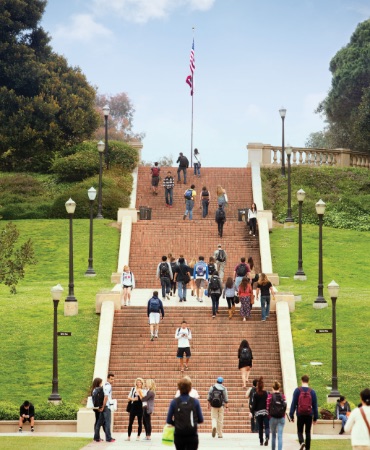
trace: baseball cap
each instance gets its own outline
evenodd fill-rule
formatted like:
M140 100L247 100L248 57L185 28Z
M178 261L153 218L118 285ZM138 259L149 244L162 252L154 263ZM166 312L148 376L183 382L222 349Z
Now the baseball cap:
M224 378L220 376L217 378L217 383L218 383L222 384L224 380Z
M218 247L221 248L223 246L220 244L218 244Z

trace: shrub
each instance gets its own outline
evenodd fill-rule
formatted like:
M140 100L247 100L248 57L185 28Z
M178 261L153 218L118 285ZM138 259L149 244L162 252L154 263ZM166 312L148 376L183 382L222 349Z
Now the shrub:
M87 150L88 151L83 151L64 157L56 158L53 162L51 169L58 177L61 181L80 181L99 172L99 158L97 155L97 151Z
M0 420L15 420L19 419L19 406L16 405L6 401L0 401Z
M51 403L44 403L40 405L35 404L35 420L77 420L77 413L80 407L80 405L75 404L62 401L59 405L55 405ZM19 409L20 405L16 405L10 402L0 401L0 420L19 420Z
M127 143L119 141L109 141L109 151L110 161L111 165L115 165L131 173L138 164L139 158L138 151L132 147Z

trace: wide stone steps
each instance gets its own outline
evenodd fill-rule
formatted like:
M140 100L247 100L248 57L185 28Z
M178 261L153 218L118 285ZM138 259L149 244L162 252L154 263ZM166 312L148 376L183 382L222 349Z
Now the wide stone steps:
M128 415L125 411L128 395L136 377L151 378L155 379L157 390L154 414L152 418L153 432L160 432L165 422L169 404L175 394L177 383L181 375L179 371L179 363L176 357L177 345L174 335L184 317L187 321L193 336L191 343L192 355L187 372L200 395L200 400L205 419L203 430L211 430L210 415L206 400L209 388L214 383L217 376L222 375L229 392L229 412L225 419L224 432L244 433L251 430L248 415L248 409L238 367L237 352L241 340L245 338L250 342L254 357L250 379L263 375L265 379L266 387L270 389L275 378L281 382L280 359L277 337L275 312L272 312L268 321L262 324L260 320L260 310L256 307L252 312L252 318L247 322L242 322L237 310L232 320L227 319L227 307L220 307L220 313L215 320L210 317L210 309L203 307L180 307L172 308L165 303L165 318L160 324L159 338L151 342L145 307L128 307L116 312L110 360L110 368L115 374L114 397L118 399L119 410L115 414L115 432L126 432L128 424ZM137 432L135 424L133 433Z

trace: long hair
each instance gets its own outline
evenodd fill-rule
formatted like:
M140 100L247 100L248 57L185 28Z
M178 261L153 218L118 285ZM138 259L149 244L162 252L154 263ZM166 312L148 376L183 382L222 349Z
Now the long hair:
M146 385L148 389L154 392L156 391L156 385L154 380L152 379L147 379L146 381Z
M230 289L232 288L234 283L232 277L228 277L225 285L226 287L226 288Z
M257 394L262 394L264 390L264 384L263 377L261 377L258 379L257 386Z
M217 189L217 195L218 197L224 194L225 191L220 184L219 186L218 184Z
M250 256L248 259L248 264L251 270L254 268L254 262L252 257Z
M137 383L140 382L142 383L142 389L144 386L144 379L140 377L138 377L137 379L136 377L135 384L135 388L137 387Z
M253 211L257 212L257 207L255 203L253 202L250 209Z
M91 388L91 395L95 388L100 387L100 386L102 383L102 379L100 378L95 378L93 381Z
M239 350L241 351L244 348L249 348L249 344L247 340L243 339L240 344Z
M269 281L269 280L266 274L262 273L261 272L261 276L258 282L259 285L266 285Z
M249 284L250 286L250 281L248 277L244 276L246 277L243 277L241 282L239 286L242 290L242 291L246 291L248 286Z
M197 261L197 258L192 258L189 264L190 269L191 268L195 268L194 267Z

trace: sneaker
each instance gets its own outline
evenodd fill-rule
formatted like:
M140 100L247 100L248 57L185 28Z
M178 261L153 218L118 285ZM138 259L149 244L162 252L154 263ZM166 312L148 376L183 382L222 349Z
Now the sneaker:
M267 438L266 437L264 444L264 446L268 446L269 439Z
M302 450L306 449L306 447L305 443L302 443L300 449L298 450Z
M252 231L249 231L249 235L253 234L252 233Z
M267 320L265 319L260 320L263 322L264 322Z
M112 443L116 441L116 440L112 438L108 441L105 442L109 442Z
M199 302L203 302L203 298L199 298Z
M216 316L214 315L212 315L213 320Z
M130 305L130 299L127 304L129 307Z
M152 334L150 340L153 341L154 341L154 336Z
M22 433L22 428L20 427L18 431L20 432L18 433Z
M183 215L183 220L187 219L186 218L186 214Z
M31 428L31 432L34 432L34 428L32 426Z
M166 295L167 300L170 300L170 296L171 295L167 294Z
M154 338L158 339L158 334L157 332L154 336Z
M179 302L182 302L184 300L181 298L180 297Z
M167 299L165 297L162 297L162 302L163 302Z
M187 301L186 298L183 298L183 301L186 302Z
M216 435L216 427L213 427L212 432L212 437L214 438Z

